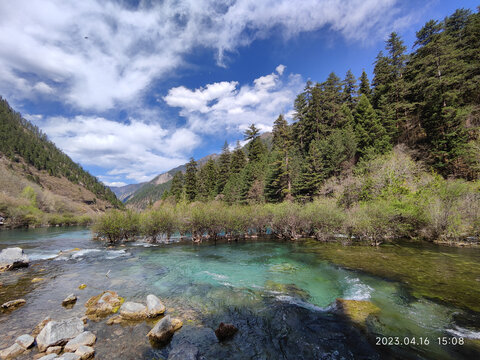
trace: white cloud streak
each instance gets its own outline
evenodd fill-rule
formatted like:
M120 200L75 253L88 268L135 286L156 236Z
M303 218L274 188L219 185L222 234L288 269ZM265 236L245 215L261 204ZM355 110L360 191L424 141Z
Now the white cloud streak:
M285 38L324 27L339 32L348 40L365 41L381 37L397 23L404 26L406 17L400 17L396 0L305 0L298 2L287 0L232 0L224 3L214 0L167 0L160 2L141 1L139 7L126 7L123 2L86 0L78 1L50 0L0 1L0 92L6 97L20 100L42 96L65 102L80 110L103 111L118 106L127 107L146 91L153 80L165 78L172 71L185 64L185 57L198 46L215 50L218 64L224 64L225 55L260 38L264 38L279 30ZM226 85L218 85L219 91Z

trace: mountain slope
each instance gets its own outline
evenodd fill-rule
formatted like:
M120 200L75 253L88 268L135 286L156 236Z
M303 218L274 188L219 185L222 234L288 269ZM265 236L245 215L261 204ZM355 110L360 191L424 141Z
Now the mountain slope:
M13 219L25 216L33 217L32 221L39 223L44 223L46 214L90 215L108 208L123 206L112 191L83 169L47 139L46 135L10 107L6 100L0 98L0 215Z
M123 202L125 202L143 186L148 183L142 182L144 183L132 184L127 184L129 185L114 187L116 186L110 186L110 188L114 193L117 197L117 198Z
M185 172L186 168L186 164L184 164L158 175L149 182L145 183L140 187L136 189L136 191L123 201L128 205L137 208L145 208L149 204L159 200L165 191L170 189L171 185L171 181L176 173L180 171ZM214 153L206 156L198 160L197 163L199 168L205 164L210 159L216 160L220 155ZM135 186L140 184L131 184ZM123 190L126 187L122 187Z

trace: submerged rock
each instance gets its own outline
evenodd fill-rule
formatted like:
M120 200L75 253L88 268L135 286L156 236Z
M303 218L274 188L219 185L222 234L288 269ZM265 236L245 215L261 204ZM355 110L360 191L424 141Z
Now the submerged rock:
M69 341L68 342L65 346L64 350L67 352L74 352L81 346L89 346L94 344L96 340L96 336L91 332L89 331L85 331Z
M222 322L219 326L215 331L215 335L216 335L219 341L224 341L230 339L237 333L238 329L232 324L226 324Z
M147 306L147 313L148 317L155 317L161 315L165 312L166 308L164 304L162 303L158 297L152 294L148 295L146 300Z
M75 304L77 300L77 296L73 293L68 296L62 301L62 306L70 306Z
M119 297L117 293L113 291L106 291L96 296L92 297L86 302L85 307L87 308L86 315L93 318L98 317L103 317L117 312L124 300L123 298Z
M29 259L22 249L18 247L13 248L9 248L3 249L0 253L0 272L8 270L12 270L17 268L26 267L29 265Z
M23 347L16 343L13 344L13 345L5 349L0 351L0 358L3 359L12 359L22 354L25 350Z
M188 342L184 342L173 348L170 352L167 360L197 360L198 358L198 353L199 351L197 347L193 345Z
M359 327L364 330L366 329L366 321L368 317L378 314L381 309L369 301L351 300L347 300L338 298L336 301L336 305L339 310L351 320L353 324Z
M3 304L2 304L1 308L5 310L13 310L19 307L24 305L26 302L26 300L22 299L18 299L10 301L9 301Z
M81 345L75 352L76 355L80 356L81 360L84 360L92 358L94 355L95 351L92 347L83 345Z
M120 308L120 315L124 318L134 320L139 320L143 319L147 317L147 307L144 305L139 303L133 302L125 302Z
M27 349L31 347L34 343L35 340L34 337L28 334L25 334L18 337L17 338L15 342L19 345L25 349Z
M153 343L163 344L168 342L171 338L173 336L174 332L181 328L183 324L181 320L176 318L172 318L168 315L156 323L156 324L147 335Z
M59 321L52 321L48 322L38 335L36 339L39 350L41 353L51 346L64 345L71 339L82 333L84 330L84 324L82 320L78 318L72 318L67 320Z

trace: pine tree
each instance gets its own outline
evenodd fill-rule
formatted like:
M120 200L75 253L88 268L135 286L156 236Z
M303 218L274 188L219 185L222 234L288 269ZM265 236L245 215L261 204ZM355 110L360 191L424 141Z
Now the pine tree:
M216 193L217 170L216 165L214 160L210 159L201 168L198 173L198 198L203 201L211 200L215 197Z
M346 74L345 78L343 81L343 103L347 105L352 111L355 106L357 89L357 81L351 70L348 70Z
M360 77L360 84L359 88L358 93L359 96L363 94L366 95L369 100L371 99L371 92L370 83L367 75L364 69Z
M253 124L251 124L248 129L244 133L244 139L250 142L247 144L248 152L248 157L249 161L254 162L259 161L265 152L266 150L260 138L260 133L259 135L260 130Z
M186 199L189 201L194 201L196 197L198 192L197 185L197 163L192 157L189 162L186 166L185 179L185 189Z
M225 141L221 154L218 160L218 173L217 188L216 190L217 194L221 194L223 192L225 185L230 177L230 173L231 155L229 149L228 143Z
M178 203L183 197L184 191L184 177L183 172L179 171L174 174L170 191L170 193L175 199Z
M354 113L356 138L358 139L358 151L361 156L384 153L386 151L390 148L390 144L388 135L385 129L382 125L368 99L365 95L362 95L359 100Z
M231 156L231 162L230 171L232 174L235 173L239 173L246 165L247 161L246 156L244 151L240 145L239 141L237 141L236 147L233 152Z

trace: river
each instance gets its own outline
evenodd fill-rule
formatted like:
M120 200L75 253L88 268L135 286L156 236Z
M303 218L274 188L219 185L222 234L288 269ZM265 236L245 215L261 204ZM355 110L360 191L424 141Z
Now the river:
M27 304L11 313L0 313L0 349L10 346L18 335L29 332L46 316L58 319L84 315L86 300L106 290L114 290L127 300L145 303L145 296L152 293L160 297L167 307L167 312L183 320L184 325L164 348L152 348L146 336L153 324L149 322L107 325L105 321L88 321L87 329L97 334L96 359L166 359L171 349L184 341L189 341L198 347L201 359L480 359L480 250L440 247L427 244L404 243L373 248L320 243L310 240L283 242L266 239L257 239L228 243L205 243L197 245L187 242L153 246L139 241L111 248L93 240L90 230L85 228L49 228L48 229L0 231L0 248L21 246L31 259L30 267L0 274L0 303L23 297ZM336 298L370 301L381 309L378 315L368 317L365 327L356 327L334 307ZM221 322L232 323L240 330L230 341L218 343L212 331ZM70 292L79 296L76 305L70 309L63 308L60 303ZM388 337L400 339L401 345L381 345ZM88 286L82 290L77 287L83 283ZM33 352L22 358L31 358Z

